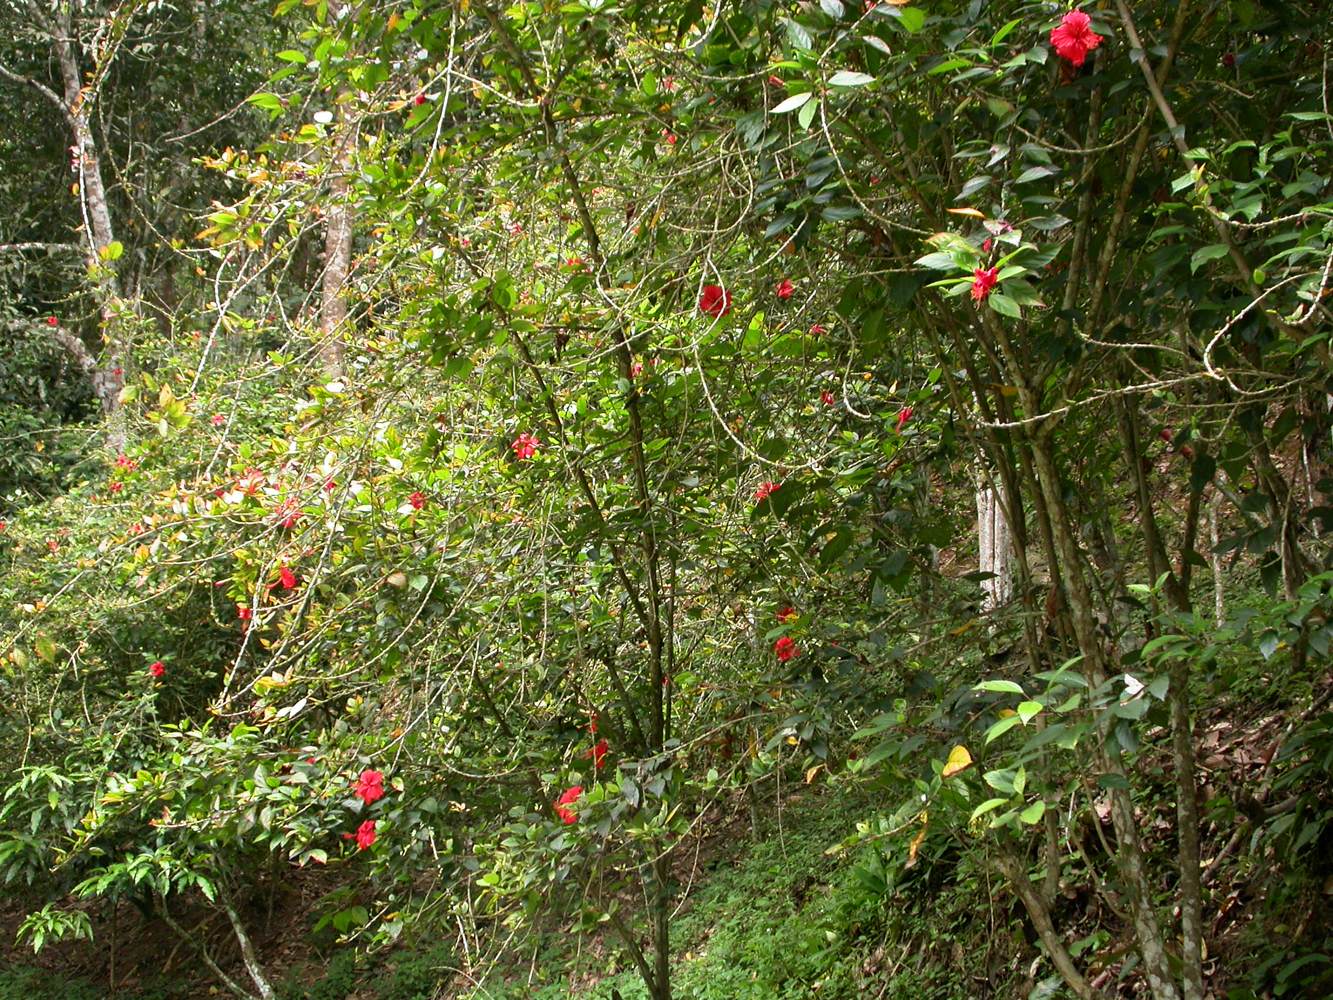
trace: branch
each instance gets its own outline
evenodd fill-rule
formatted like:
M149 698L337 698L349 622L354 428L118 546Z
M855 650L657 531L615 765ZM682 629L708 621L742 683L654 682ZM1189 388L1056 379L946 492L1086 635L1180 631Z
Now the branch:
M33 88L55 106L66 120L72 124L73 120L70 110L60 96L50 88L36 79L24 76L0 64L0 77L10 81L21 86Z
M84 248L80 244L71 243L25 242L23 243L0 244L0 252L28 252L43 251L50 252L65 251L82 253Z
M243 1000L255 1000L254 996L227 975L214 960L202 942L193 940L190 934L173 919L167 910L164 897L156 909L158 914L171 929L184 941L190 944L196 949L205 965L211 970L228 989Z

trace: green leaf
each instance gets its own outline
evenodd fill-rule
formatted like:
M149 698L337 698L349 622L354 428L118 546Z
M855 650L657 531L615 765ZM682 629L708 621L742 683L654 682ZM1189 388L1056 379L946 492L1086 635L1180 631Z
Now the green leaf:
M974 685L974 690L996 693L1010 693L1024 695L1025 693L1022 687L1012 680L987 680Z
M802 107L814 97L813 92L807 92L793 95L785 99L772 109L772 113L777 114L789 113Z
M1201 266L1210 261L1226 256L1229 248L1224 244L1213 244L1201 248L1193 254L1190 261L1191 273L1196 273Z
M819 107L819 101L815 100L808 103L800 109L797 117L798 123L802 129L808 129Z
M1005 804L1010 800L1006 797L989 798L974 809L969 818L969 822L974 821L981 816Z
M1032 825L1038 822L1043 817L1046 810L1046 805L1044 800L1037 800L1022 811L1019 815L1019 819L1026 825Z
M988 730L985 737L985 743L988 744L1020 723L1020 719L1016 713L1001 719L992 725Z
M1016 709L1017 715L1025 725L1038 715L1044 710L1044 705L1036 701L1024 701L1019 704Z
M875 81L875 77L865 73L845 70L836 73L828 80L829 86L840 87L858 87L867 85Z
M993 293L988 296L987 301L993 311L999 314L1013 318L1021 318L1021 307L1010 297L1002 293Z

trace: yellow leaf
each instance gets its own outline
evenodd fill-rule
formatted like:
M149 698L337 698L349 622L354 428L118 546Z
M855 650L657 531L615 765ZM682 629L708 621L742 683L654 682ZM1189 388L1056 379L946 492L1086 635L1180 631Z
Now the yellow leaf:
M942 778L948 779L961 773L973 765L973 759L967 749L961 745L957 745L951 751L942 772Z
M825 766L821 762L808 769L805 775L805 783L810 784L813 782L818 772Z
M909 845L909 853L908 866L912 865L916 860L920 846L923 843L928 831L928 824L924 823L918 833L913 839Z
M946 210L949 214L964 216L973 218L984 219L985 215L977 209L969 207L961 208L950 208Z
M1003 708L998 712L999 718L1006 718L1011 717L1017 714L1015 710L1008 708Z

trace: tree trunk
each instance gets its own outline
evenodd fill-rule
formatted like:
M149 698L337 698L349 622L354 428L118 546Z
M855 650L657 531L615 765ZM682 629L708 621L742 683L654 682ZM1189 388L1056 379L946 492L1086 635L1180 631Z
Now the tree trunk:
M342 372L342 339L347 316L346 284L350 273L354 225L354 210L349 200L348 172L351 168L354 133L341 110L347 91L341 91L338 98L339 110L335 111L336 119L335 145L330 166L330 197L326 217L324 260L321 284L320 327L320 355L327 373L336 376ZM345 0L328 0L328 15L335 20L342 17L346 10Z
M982 607L985 612L1006 604L1012 595L1012 575L1010 559L1011 545L1010 527L996 490L986 479L978 481L976 495L979 547L979 572L993 574L990 578L982 581L981 586L985 594Z

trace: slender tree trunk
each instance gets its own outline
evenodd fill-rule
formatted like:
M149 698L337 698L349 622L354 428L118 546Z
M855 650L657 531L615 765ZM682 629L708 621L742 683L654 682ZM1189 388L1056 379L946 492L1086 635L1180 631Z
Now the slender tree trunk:
M93 381L104 414L108 421L108 441L113 450L124 449L125 431L122 417L118 414L127 350L123 334L124 323L114 262L108 259L108 249L116 240L102 172L100 155L91 126L91 93L82 87L80 65L68 6L64 6L58 23L52 25L52 43L63 86L62 110L69 126L72 140L70 151L76 170L85 237L85 255L89 274L93 276L106 346L107 363L98 368Z
M983 609L988 611L1006 604L1012 595L1011 548L1010 528L1002 505L995 489L985 478L980 478L976 492L976 502L978 517L979 557L979 572L994 574L980 584L984 592Z
M349 200L350 187L348 177L351 168L354 131L342 110L347 91L339 93L334 150L330 167L330 196L326 216L324 263L321 281L320 327L320 355L327 373L333 375L341 374L343 349L342 343L348 311L346 289L351 267L354 221L354 209ZM328 10L330 17L336 20L344 15L346 8L345 0L329 0Z

